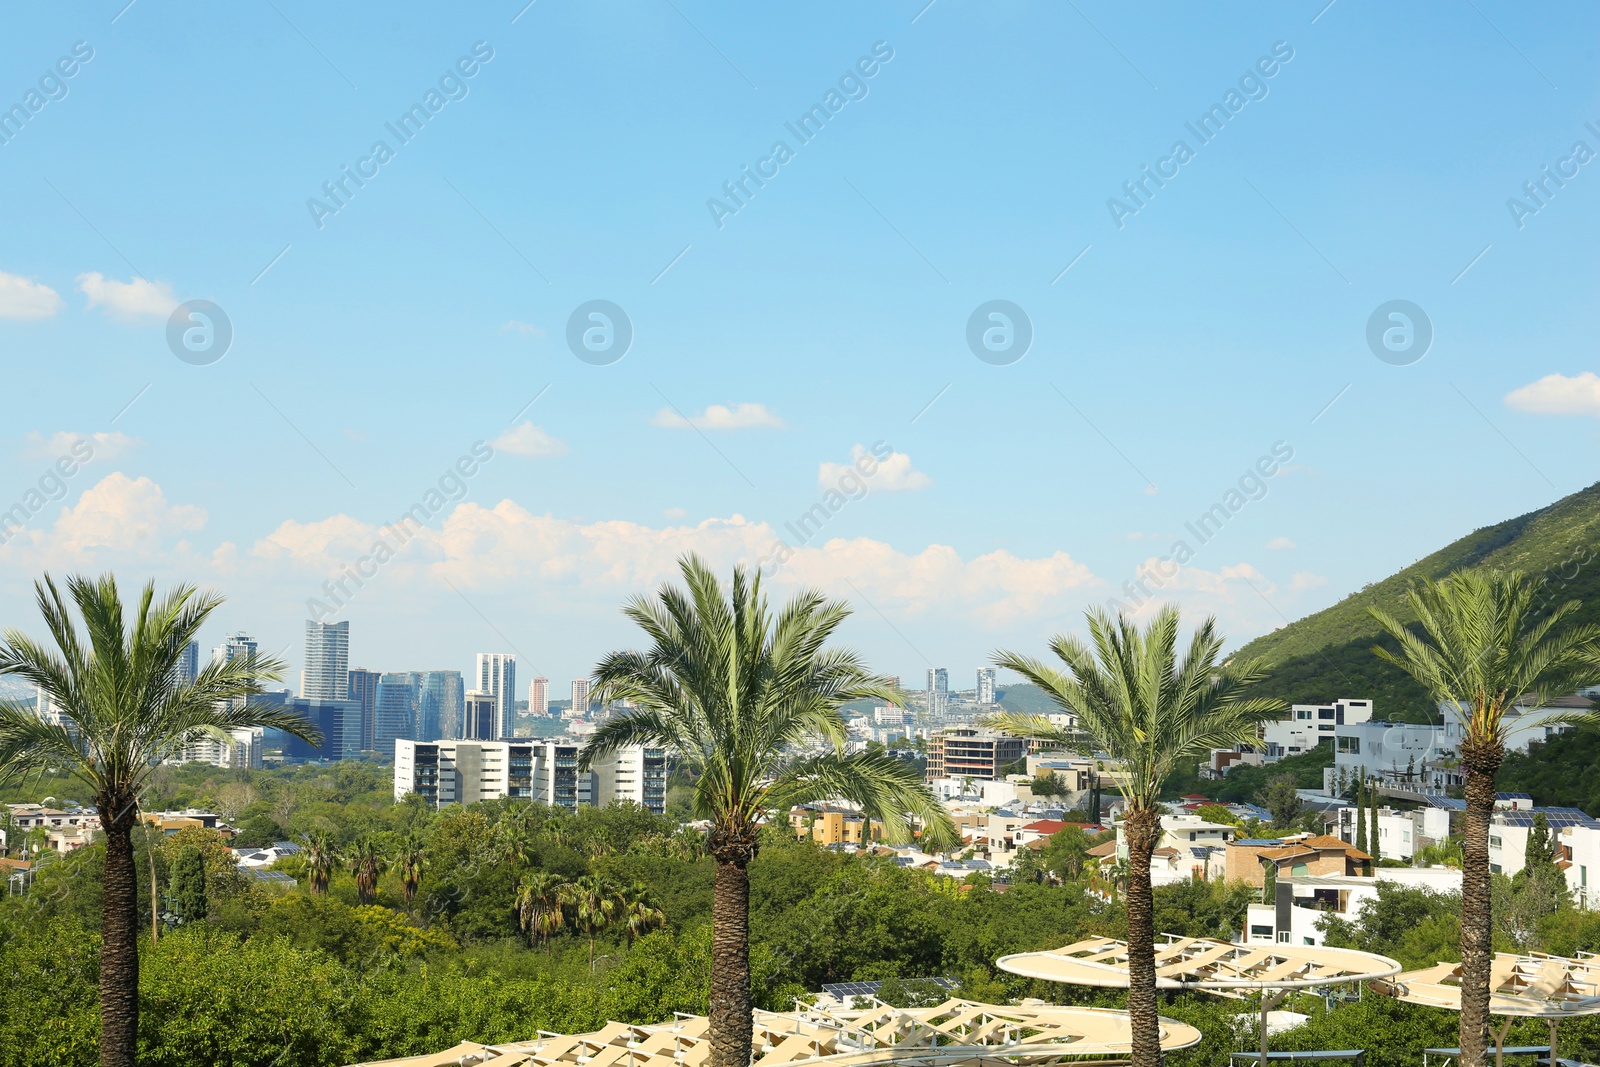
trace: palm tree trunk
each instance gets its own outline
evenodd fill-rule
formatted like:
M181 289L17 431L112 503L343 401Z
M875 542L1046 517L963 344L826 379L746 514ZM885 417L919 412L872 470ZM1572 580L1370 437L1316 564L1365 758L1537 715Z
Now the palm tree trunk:
M1129 852L1129 876L1125 894L1128 926L1129 1011L1132 1036L1130 1063L1135 1067L1159 1067L1162 1061L1157 1007L1153 917L1153 894L1150 872L1150 861L1160 833L1159 811L1151 809L1129 811L1123 826Z
M137 1044L138 1013L137 874L131 839L131 818L115 813L127 805L99 804L102 813L111 813L107 820L102 934L100 953L100 988L101 1022L100 1063L103 1067L134 1067Z
M710 1028L712 1048L712 1067L749 1067L752 1053L752 1009L748 956L749 886L746 862L718 859L714 880L712 967L710 1000Z
M1489 986L1492 957L1491 874L1489 866L1488 837L1496 795L1496 775L1503 753L1499 747L1468 741L1462 744L1462 762L1466 771L1466 805L1463 828L1461 931L1461 1004L1458 1041L1461 1067L1484 1067L1487 1061L1489 1026Z

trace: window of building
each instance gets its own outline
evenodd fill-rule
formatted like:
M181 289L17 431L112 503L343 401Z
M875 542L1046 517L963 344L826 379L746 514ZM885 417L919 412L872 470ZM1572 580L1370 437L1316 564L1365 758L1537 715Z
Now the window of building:
M1271 938L1274 932L1272 926L1268 925L1252 924L1250 927L1250 933L1251 937L1256 937Z
M1359 737L1353 736L1341 736L1337 738L1339 752L1349 754L1360 754L1360 741Z
M1305 876L1309 873L1307 864L1303 863L1295 863L1291 870L1291 875L1296 877Z
M1335 711L1331 708L1323 708L1318 710L1318 718L1322 720L1331 720L1335 719Z
M1491 835L1489 841L1490 846L1496 848L1501 848L1503 844L1501 836Z
M1277 935L1277 941L1281 943L1290 943L1290 931L1280 931Z
M1580 886L1587 887L1587 869L1586 865L1580 865Z
M1332 724L1318 724L1318 730L1322 732L1333 732L1336 727Z
M1309 946L1314 945L1314 939L1308 936L1303 938L1303 944Z
M1312 716L1312 712L1309 709L1305 710L1299 710L1296 714L1297 719L1302 720L1309 720Z

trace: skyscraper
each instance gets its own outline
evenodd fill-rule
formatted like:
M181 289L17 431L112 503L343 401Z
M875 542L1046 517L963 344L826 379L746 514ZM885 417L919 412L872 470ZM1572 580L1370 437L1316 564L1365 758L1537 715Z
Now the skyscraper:
M475 690L493 695L495 701L496 717L496 735L501 738L515 737L515 685L516 657L510 654L478 653Z
M360 732L356 747L361 751L373 751L375 747L374 740L375 713L377 688L380 677L379 673L361 668L355 668L349 671L348 680L349 699L358 703L360 708Z
M465 692L464 701L464 711L460 739L467 740L490 741L497 740L494 736L496 715L496 704L492 694L475 690Z
M374 714L374 751L384 758L392 760L394 756L394 743L396 739L413 739L416 726L416 691L413 675L406 673L386 673L380 676L377 687Z
M571 689L571 701L572 707L571 712L573 719L587 717L590 707L589 694L590 684L588 679L581 678L572 680Z
M529 713L531 717L540 718L549 717L549 707L548 692L549 680L541 676L533 679L530 685L529 696Z
M949 687L947 669L942 668L929 668L927 674L927 711L930 716L939 716L944 713L948 700Z
M174 671L174 680L178 685L191 684L197 679L199 667L199 648L198 641L191 639L180 653Z
M418 714L418 732L416 740L425 741L458 738L461 734L464 694L464 682L460 672L452 670L422 672L419 679Z
M228 635L220 645L214 647L212 655L213 662L219 664L230 663L237 659L257 656L257 642L245 632L235 632ZM242 709L246 702L246 697L234 697L227 702L235 709Z
M348 664L349 622L325 623L307 620L305 624L305 654L300 696L311 699L342 700L349 698L349 669Z
M995 684L996 672L994 668L986 667L977 669L977 701L981 704L991 704L995 702Z

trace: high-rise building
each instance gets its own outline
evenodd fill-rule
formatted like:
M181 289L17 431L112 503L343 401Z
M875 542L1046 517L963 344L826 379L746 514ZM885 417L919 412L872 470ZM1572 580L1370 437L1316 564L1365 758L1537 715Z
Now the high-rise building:
M590 709L590 702L589 698L590 686L589 680L581 678L572 680L571 687L571 711L574 719L587 717Z
M996 669L989 667L977 669L977 702L981 704L991 704L995 702L995 689Z
M1028 755L1029 743L1026 739L1013 737L983 727L964 726L937 731L929 738L927 749L927 781L934 781L945 778L969 778L974 780L993 781L1003 779L1006 769Z
M466 740L489 741L496 740L496 703L492 694L476 690L472 690L465 693L460 739Z
M354 668L348 672L348 689L349 699L357 703L360 709L360 731L356 743L358 751L373 751L375 747L374 738L376 697L380 673L362 668Z
M382 758L393 760L396 739L413 739L416 723L416 689L412 675L408 673L386 672L380 676L376 693L374 713L374 738L373 749Z
M400 739L395 742L394 796L397 801L414 792L433 808L505 797L521 798L569 809L590 805L604 806L620 801L632 801L659 815L665 812L666 760L664 750L635 746L626 747L597 762L591 772L578 770L580 745L562 740L458 740L423 742Z
M534 678L530 684L529 697L529 715L534 718L543 718L549 716L549 703L548 692L549 680L543 676Z
M515 736L515 689L516 657L510 654L496 653L478 653L476 660L476 689L494 696L497 719L496 726L496 737L511 738Z
M181 685L191 684L197 679L199 670L199 644L197 640L190 640L181 652L174 668L173 680L176 684Z
M300 695L309 699L340 700L349 699L349 622L325 623L307 620L305 624L305 650Z
M258 653L257 641L244 632L235 632L228 635L220 645L214 647L212 654L213 663L224 664L243 658L255 658ZM241 708L245 705L246 697L233 697L228 702L232 707Z
M451 670L421 672L419 679L417 740L429 741L441 739L452 739L461 736L464 695L464 683L460 672Z
M943 668L929 668L927 674L927 711L930 717L942 716L948 703L949 686L947 669Z

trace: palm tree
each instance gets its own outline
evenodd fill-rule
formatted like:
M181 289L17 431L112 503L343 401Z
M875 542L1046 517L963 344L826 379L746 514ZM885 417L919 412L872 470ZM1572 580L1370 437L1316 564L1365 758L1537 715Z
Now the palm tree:
M571 908L575 925L587 935L589 944L589 963L594 964L595 937L610 927L617 919L621 904L618 888L602 875L586 874L562 887L562 904Z
M543 870L526 874L517 887L514 903L520 928L529 934L531 947L538 939L543 939L548 947L551 936L563 926L565 921L564 907L569 894L564 892L565 885L557 875Z
M1197 627L1180 662L1177 657L1179 614L1170 604L1159 610L1144 631L1126 614L1116 619L1097 609L1086 614L1092 646L1065 634L1052 639L1051 649L1066 666L1065 673L1035 658L1008 652L996 653L995 664L1017 672L1046 692L1055 703L1077 718L1077 727L1064 730L1038 714L1004 713L989 720L1007 732L1069 746L1084 741L1123 765L1123 773L1114 779L1124 798L1123 837L1128 851L1126 897L1133 1065L1155 1065L1161 1063L1154 957L1153 900L1149 861L1161 835L1159 795L1167 778L1179 764L1212 750L1256 741L1256 723L1286 707L1278 700L1247 697L1244 691L1265 673L1258 664L1218 663L1223 641L1210 617Z
M847 728L838 708L862 696L892 701L896 692L890 680L871 675L853 652L823 647L849 613L847 606L810 590L798 593L775 617L770 611L759 577L736 567L729 593L700 559L690 554L679 562L686 589L665 585L654 599L634 597L623 610L652 641L649 650L611 652L596 668L594 700L627 701L633 706L598 727L583 750L584 767L623 747L640 744L668 749L694 777L691 800L695 815L712 823L705 848L715 860L710 1025L713 1067L749 1067L753 1018L749 982L749 864L757 855L760 823L770 813L809 801L846 798L883 823L891 840L911 836L910 816L920 817L930 838L954 838L953 824L911 765L881 751L846 754Z
M68 577L65 597L48 575L36 585L36 598L54 649L15 629L6 629L0 649L0 672L33 684L60 716L55 722L41 717L33 707L0 703L0 781L65 768L92 790L105 837L102 932L100 953L101 1065L123 1067L135 1062L138 1021L137 886L131 837L141 792L162 759L198 736L226 738L229 730L260 726L279 729L316 743L321 737L310 723L283 708L250 703L248 697L261 691L261 680L281 677L281 661L252 655L206 665L193 680L181 680L178 666L182 653L223 599L182 584L157 601L154 582L146 584L130 620L113 577Z
M425 863L425 849L421 837L414 833L403 839L396 852L395 862L400 874L404 897L408 907L413 903Z
M319 895L326 892L332 874L342 860L340 852L332 838L326 831L314 830L305 834L301 839L310 891L312 895Z
M374 840L368 837L363 837L355 842L347 852L347 861L355 882L358 904L369 905L374 904L378 880L388 867L388 858Z
M1390 613L1368 609L1399 649L1375 648L1376 655L1413 676L1461 726L1460 761L1466 775L1462 854L1460 1063L1465 1067L1481 1067L1488 1055L1491 910L1488 835L1496 794L1496 777L1505 752L1505 712L1514 705L1537 710L1548 696L1565 694L1600 671L1600 627L1569 621L1580 605L1570 600L1540 616L1533 604L1539 586L1516 570L1502 575L1476 567L1411 586L1405 603L1419 621L1416 631L1403 625ZM1594 715L1562 709L1519 720L1519 727L1597 721Z
M659 907L652 892L647 886L636 882L624 887L619 891L620 911L619 918L625 926L630 947L637 938L650 931L664 927L666 922L665 914Z

